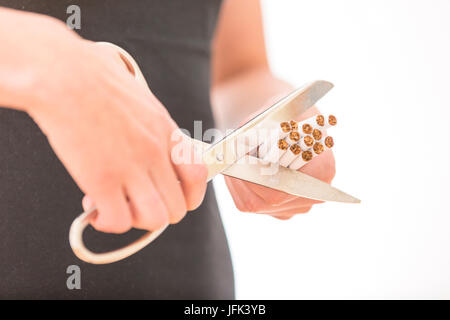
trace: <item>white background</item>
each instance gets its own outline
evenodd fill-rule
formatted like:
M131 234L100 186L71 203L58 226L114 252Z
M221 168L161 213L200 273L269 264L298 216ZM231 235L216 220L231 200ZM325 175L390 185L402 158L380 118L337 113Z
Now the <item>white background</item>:
M346 0L264 0L263 4L267 45L273 72L297 86L315 79L330 80L336 87L318 104L324 113L333 112L338 118L338 127L334 129L337 175L332 184L362 199L361 205L327 203L314 207L310 213L298 216L289 221L279 221L273 218L237 212L221 178L216 179L215 183L232 254L235 273L237 299L316 298L450 298L450 218L448 206L450 195L450 146L450 0L417 1L407 0L376 1Z

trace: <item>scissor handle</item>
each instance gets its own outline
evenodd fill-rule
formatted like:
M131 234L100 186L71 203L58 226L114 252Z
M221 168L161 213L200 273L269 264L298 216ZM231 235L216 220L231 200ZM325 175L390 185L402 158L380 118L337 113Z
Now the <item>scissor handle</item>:
M137 240L126 246L109 252L99 253L95 253L87 249L83 241L83 233L85 229L93 220L97 213L96 208L94 207L80 214L73 222L70 229L69 238L70 245L75 255L82 260L94 264L107 264L121 260L137 252L146 246L154 240L165 230L168 224L157 230L147 233Z
M166 225L157 230L147 233L137 240L126 246L113 251L102 253L95 253L86 248L83 241L83 233L86 227L95 219L97 212L95 206L79 215L72 223L69 234L69 239L70 245L75 255L83 261L95 264L107 264L121 260L137 252L146 246L158 237L165 229L169 225ZM116 50L128 69L134 76L139 81L147 85L146 81L137 64L130 54L120 47L111 43L105 42L99 42L96 44L100 45L110 47Z

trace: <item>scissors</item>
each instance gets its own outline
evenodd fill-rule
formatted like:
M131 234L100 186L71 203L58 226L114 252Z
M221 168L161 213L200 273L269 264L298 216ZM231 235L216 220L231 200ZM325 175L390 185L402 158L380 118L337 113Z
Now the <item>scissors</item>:
M323 182L304 173L279 166L274 174L260 174L266 165L253 156L246 154L239 156L235 148L238 139L251 130L257 128L269 128L275 123L297 118L301 114L316 103L320 99L333 87L332 83L320 80L309 83L295 90L255 117L214 144L209 144L192 138L193 146L201 148L203 161L206 165L208 170L208 181L212 180L216 175L221 174L250 182L297 196L322 201L331 201L349 203L359 203L360 200ZM137 252L155 240L169 225L166 225L157 230L147 233L132 243L122 248L113 251L101 253L95 253L86 248L82 236L84 230L96 216L96 208L94 207L80 214L72 223L69 234L70 245L75 255L83 261L94 264L107 264L121 260ZM147 84L145 79L137 64L130 54L123 49L111 43L103 42L98 42L99 45L111 47L115 49L125 64L128 70L138 81Z

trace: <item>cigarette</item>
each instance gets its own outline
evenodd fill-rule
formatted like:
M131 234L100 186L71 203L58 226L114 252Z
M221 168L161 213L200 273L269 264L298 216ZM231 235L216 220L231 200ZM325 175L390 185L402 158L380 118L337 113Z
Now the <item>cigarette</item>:
M238 136L236 140L236 146L235 151L239 159L247 154L255 154L260 143L260 140L258 135L259 133L258 129L253 128L249 130Z
M316 118L316 122L318 126L323 127L325 123L325 119L323 115L317 115Z
M290 162L289 168L293 170L298 170L313 158L313 153L309 150L307 150L302 152L301 156L298 156L291 164Z
M325 116L320 114L312 118L299 122L292 120L279 123L276 134L269 140L278 139L276 145L270 145L274 142L264 141L258 146L257 155L264 163L270 162L275 163L279 162L283 166L293 167L294 169L299 168L315 156L321 154L325 149L329 149L334 146L334 142L332 136L326 136L326 129L337 124L337 118L333 115Z
M337 120L335 116L333 115L329 115L325 124L325 117L322 115L317 115L315 119L317 125L318 125L320 129L327 129L337 124Z
M310 161L313 157L313 155L311 151L309 150L307 150L302 153L302 159L306 162Z
M334 145L334 141L332 137L331 136L327 136L324 141L325 147L329 149L331 149Z
M265 163L266 161L275 163L279 161L280 157L288 150L289 146L288 142L287 141L283 139L279 139L277 145L272 147L267 154L264 155L263 160Z
M327 129L336 125L337 123L337 118L333 115L329 115L326 123L324 123L324 125L320 128Z
M303 150L306 150L312 147L314 143L314 140L312 136L308 135L307 135L303 137L302 137L300 141L300 145Z
M335 126L337 124L337 120L335 116L333 115L329 115L328 120L328 124L331 126Z
M289 135L289 134L292 130L291 124L290 123L286 121L287 122L282 122L275 128L272 127L267 135L263 136L263 141L259 144L258 149L258 156L260 159L264 159L266 155L270 152L272 147L271 144L272 143L277 140L274 139L283 139ZM270 131L272 130L277 130L275 131Z
M294 144L290 146L288 151L281 156L279 163L282 166L287 167L291 164L290 163L294 161L301 152L302 151L300 146L298 144Z
M284 133L288 134L291 130L292 129L290 123L288 122L284 122L280 123L280 128L282 133Z
M314 129L312 132L312 137L313 135L314 139L318 141L322 139L322 132L318 129Z
M297 131L293 131L289 133L289 134L286 138L286 142L290 145L292 145L296 143L300 140L300 135Z
M320 154L324 151L324 145L322 143L318 142L316 142L313 146L313 150L315 154L319 155Z
M312 126L308 123L304 123L302 126L302 132L305 134L311 134L313 130Z
M296 121L292 120L290 121L290 125L292 129L292 131L298 131L298 123Z

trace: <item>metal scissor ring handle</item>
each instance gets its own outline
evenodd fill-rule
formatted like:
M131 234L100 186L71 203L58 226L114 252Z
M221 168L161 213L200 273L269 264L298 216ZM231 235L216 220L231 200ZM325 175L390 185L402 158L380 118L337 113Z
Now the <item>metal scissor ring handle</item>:
M147 233L137 240L130 244L119 249L103 253L95 253L87 249L83 241L83 233L86 227L95 219L97 212L95 206L79 215L73 222L70 228L69 237L69 243L75 255L83 261L95 264L107 264L121 260L137 252L149 244L154 240L166 229L168 225L166 225L157 230ZM111 43L105 42L98 42L95 44L110 47L116 50L130 72L137 80L147 85L146 81L136 62L129 53L120 47Z

